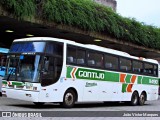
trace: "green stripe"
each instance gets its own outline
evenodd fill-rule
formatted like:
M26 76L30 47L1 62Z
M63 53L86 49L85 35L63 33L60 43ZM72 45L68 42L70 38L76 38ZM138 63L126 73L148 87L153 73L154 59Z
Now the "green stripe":
M136 83L141 84L142 80L142 76L138 76L138 82Z
M131 78L132 75L128 74L127 75L125 79L126 83L131 83L131 80L130 82Z
M71 75L70 74L73 69L73 67L68 66L67 69L67 76L65 77L70 78L71 78Z
M24 83L20 82L12 82L12 85L20 86L24 86Z
M122 84L122 92L127 92L126 89L128 84L124 84L126 83Z
M155 85L159 85L159 79L158 78L154 78L146 77L144 76L142 80L142 84L146 84Z
M119 80L120 77L120 74L115 73L111 72L105 72L105 81L118 82L119 82L120 78Z
M78 68L77 66L77 70L75 74L75 75L77 79L92 80L106 81L115 82L120 82L120 75L121 73L112 72L101 70L95 70L84 68ZM159 85L158 82L159 84L159 79L154 77L141 76L139 75L140 76L136 75L138 76L137 79L137 84L152 85ZM74 67L68 66L67 69L67 78L71 78L70 72L71 73ZM126 84L127 83L131 83L131 80L132 74L127 74L127 75L125 79Z
M3 79L2 84L7 84L7 81L4 81Z
M8 81L12 84L11 85L21 86L23 86L26 85L22 82ZM7 81L2 81L2 84L7 84Z

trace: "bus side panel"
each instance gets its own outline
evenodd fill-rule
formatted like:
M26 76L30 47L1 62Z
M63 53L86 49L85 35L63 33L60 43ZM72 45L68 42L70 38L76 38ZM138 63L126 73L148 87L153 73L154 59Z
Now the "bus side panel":
M46 87L42 87L42 89L39 95L39 102L63 102L63 97L64 95L67 90L68 89L72 89L76 91L78 96L78 100L76 101L80 101L78 102L82 101L83 95L83 87L81 86L84 86L84 82L78 81L80 80L71 79L67 79L63 77L61 77L59 81L56 83L52 85Z
M138 91L139 96L140 96L142 92L146 92L147 98L147 100L157 100L158 98L158 86L154 85L149 85L135 84L134 86L133 84L132 92L137 91Z

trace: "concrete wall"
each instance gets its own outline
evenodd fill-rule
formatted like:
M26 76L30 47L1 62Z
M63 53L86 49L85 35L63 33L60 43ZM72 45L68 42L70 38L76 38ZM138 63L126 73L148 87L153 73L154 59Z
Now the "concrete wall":
M103 5L111 7L114 11L116 11L117 5L117 1L115 0L92 0L98 3L103 4Z

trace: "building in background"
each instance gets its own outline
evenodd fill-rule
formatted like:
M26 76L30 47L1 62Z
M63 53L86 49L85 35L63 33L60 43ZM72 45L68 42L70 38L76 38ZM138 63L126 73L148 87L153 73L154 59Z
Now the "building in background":
M115 11L116 11L117 5L117 1L115 0L92 0L96 2L104 5L110 7Z

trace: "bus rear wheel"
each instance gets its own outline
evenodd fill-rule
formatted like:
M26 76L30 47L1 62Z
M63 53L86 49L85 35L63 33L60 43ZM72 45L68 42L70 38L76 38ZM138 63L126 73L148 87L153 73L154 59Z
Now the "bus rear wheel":
M74 106L76 99L76 95L74 91L70 89L66 91L63 98L63 102L61 104L62 107L68 108L72 108Z
M45 104L44 102L32 102L37 106L41 106Z
M142 92L139 98L139 105L142 105L140 106L144 105L144 104L146 100L146 94L143 92Z
M134 106L138 105L139 99L139 97L138 92L133 92L130 103L133 107Z

